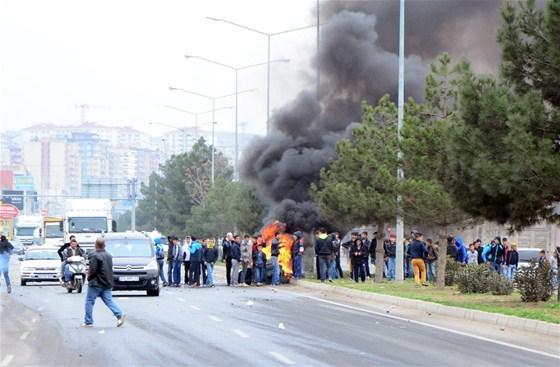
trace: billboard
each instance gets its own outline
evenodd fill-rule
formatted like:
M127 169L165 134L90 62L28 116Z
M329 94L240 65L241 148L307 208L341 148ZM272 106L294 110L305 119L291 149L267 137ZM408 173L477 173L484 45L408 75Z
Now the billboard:
M33 176L27 175L15 175L14 178L14 189L16 190L29 191L34 191L35 189L34 180Z
M24 191L16 190L2 190L2 202L5 204L10 204L16 207L17 209L22 210L24 209Z
M13 189L14 182L14 178L13 171L9 170L0 170L0 189L4 189L11 190Z

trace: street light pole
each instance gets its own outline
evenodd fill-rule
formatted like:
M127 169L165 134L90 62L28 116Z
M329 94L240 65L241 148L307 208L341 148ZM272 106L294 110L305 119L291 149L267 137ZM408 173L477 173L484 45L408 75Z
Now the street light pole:
M282 59L272 60L255 64L238 67L226 64L203 57L194 55L190 55L186 54L185 56L186 60L191 58L200 60L209 63L214 64L226 68L235 72L235 150L234 179L237 180L239 179L239 156L238 115L238 96L240 93L238 89L238 75L239 71L259 66L270 64L276 62L289 62L289 59ZM194 93L202 96L204 96L198 93Z
M211 184L214 185L215 179L215 126L216 122L215 117L215 99L212 99L212 136L211 157Z
M246 26L221 18L207 17L207 19L218 22L226 23L239 28L259 34L267 37L267 135L270 131L270 83L271 85L270 76L270 64L272 63L271 58L271 38L274 36L306 29L313 28L315 27L315 25L300 27L272 33L265 32ZM319 25L317 21L317 28Z
M405 0L400 0L399 38L399 58L398 81L398 111L397 132L399 144L402 138L401 135L401 131L403 123L404 111L404 37L405 15ZM404 225L402 217L399 212L396 219L397 242L396 253L396 281L400 282L404 281L403 254L404 256ZM397 175L397 180L402 180L404 177L404 173L399 164ZM399 210L400 210L401 197L400 194L397 198ZM402 153L399 148L398 154L399 160L402 158Z

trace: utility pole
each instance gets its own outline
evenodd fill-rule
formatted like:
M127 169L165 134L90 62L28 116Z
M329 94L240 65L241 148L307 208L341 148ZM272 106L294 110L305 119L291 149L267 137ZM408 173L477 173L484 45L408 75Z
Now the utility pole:
M399 40L399 57L398 80L398 111L397 132L399 144L402 139L401 132L403 123L404 107L404 33L405 11L405 0L400 0ZM404 281L403 257L404 253L404 224L401 215L399 214L396 219L396 234L397 238L396 257L396 281L400 282ZM405 177L402 168L398 168L397 176L397 180L401 180ZM398 205L400 211L400 204L401 200L400 195L397 198ZM402 153L399 148L398 154L399 160L402 158Z
M129 198L132 202L131 219L131 230L134 231L136 230L136 209L137 191L136 193L137 185L137 178L133 178L128 180L129 188Z
M320 5L319 0L317 0L316 3L316 18L317 16L316 25L316 56L317 60L316 71L316 85L317 103L321 102L320 101L320 58L319 54L320 40Z

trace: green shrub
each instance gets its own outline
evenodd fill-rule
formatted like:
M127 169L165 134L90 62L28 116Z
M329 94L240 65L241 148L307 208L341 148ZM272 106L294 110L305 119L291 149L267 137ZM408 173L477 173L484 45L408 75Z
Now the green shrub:
M489 291L491 275L489 268L483 264L479 265L470 265L462 267L457 273L455 280L457 284L458 288L461 293L485 293Z
M513 291L514 287L513 283L506 278L495 272L491 272L489 279L489 288L490 292L494 295L510 295Z
M539 263L533 260L531 260L529 264L520 268L517 273L515 279L515 283L521 295L521 300L524 302L536 302L549 300L554 290L552 278L553 276L550 264L546 261Z
M454 258L453 258L449 256L447 258L447 262L445 272L445 286L451 286L455 284L455 280L458 272L461 268L461 264L457 262Z

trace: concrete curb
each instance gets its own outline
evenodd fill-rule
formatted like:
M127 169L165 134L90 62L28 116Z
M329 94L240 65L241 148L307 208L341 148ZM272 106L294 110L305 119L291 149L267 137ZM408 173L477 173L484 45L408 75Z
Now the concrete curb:
M421 310L427 312L462 319L487 323L519 330L526 331L553 337L560 337L560 324L555 324L537 320L528 319L512 316L451 306L447 306L435 303L404 298L394 296L362 291L340 287L334 285L318 284L306 281L300 280L297 285L304 288L316 290L327 291L331 293L359 298L402 307Z

